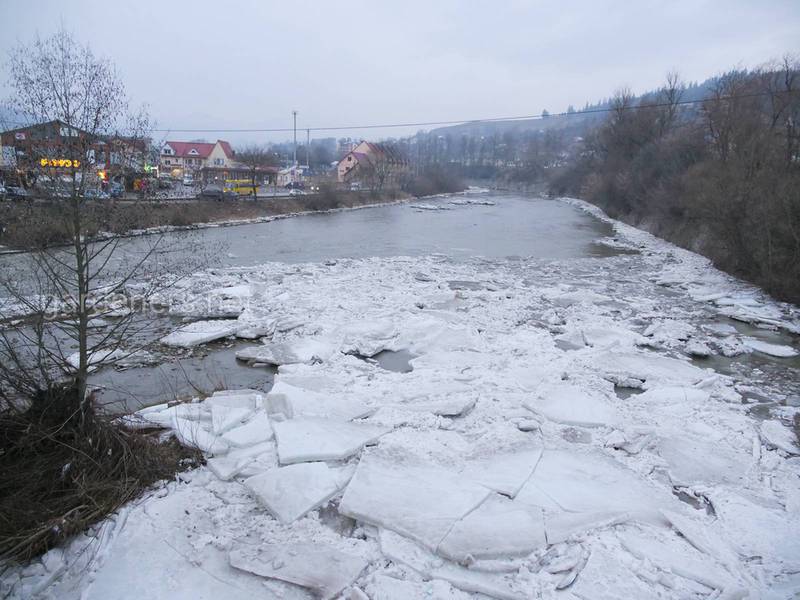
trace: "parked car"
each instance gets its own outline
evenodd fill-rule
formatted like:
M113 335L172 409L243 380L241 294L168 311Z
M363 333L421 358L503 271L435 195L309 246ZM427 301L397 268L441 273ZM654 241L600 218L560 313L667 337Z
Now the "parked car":
M301 189L293 188L294 189L290 189L289 194L291 196L300 196L305 195L305 191Z
M194 184L194 180L192 175L184 175L182 180L182 184L185 186L193 186Z
M85 190L84 195L85 198L96 199L106 199L110 197L109 193L105 192L105 191L94 188Z
M360 191L362 188L361 182L352 182L350 185L350 190L353 191Z
M0 200L4 199L6 198L7 192L6 188L1 182L0 185Z
M302 182L296 181L286 183L285 188L290 190L297 189L301 190L305 188L305 184Z
M113 183L110 187L109 192L110 198L119 198L123 196L125 190L123 185L119 183Z
M9 186L6 190L6 198L13 200L24 200L30 197L28 191L21 187L15 186Z
M227 199L236 199L240 196L231 190L225 190L220 186L211 184L205 187L201 191L197 196L198 199L215 199L220 201Z

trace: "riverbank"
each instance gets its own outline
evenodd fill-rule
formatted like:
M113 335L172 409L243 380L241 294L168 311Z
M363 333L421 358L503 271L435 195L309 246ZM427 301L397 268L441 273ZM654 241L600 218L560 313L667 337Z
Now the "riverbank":
M198 321L210 317L209 307L224 306L238 318L208 321L209 328L262 333L239 357L255 365L280 364L271 390L234 391L180 407L158 406L140 412L130 422L164 426L171 434L207 453L209 464L155 490L63 549L51 550L40 562L7 571L1 581L10 598L29 597L35 588L60 598L136 598L145 596L250 598L265 592L290 600L310 597L439 597L467 600L473 592L500 599L593 598L604 588L632 598L786 598L800 585L800 487L797 440L789 426L799 411L790 398L800 393L794 367L723 374L713 368L714 355L754 352L773 359L797 350L798 310L716 270L706 259L610 219L616 235L604 243L637 252L610 256L554 259L487 257L455 261L444 255L375 257L289 264L277 262L199 273L168 298L173 313ZM389 371L367 357L386 350L411 353L411 371ZM191 342L197 326L169 337L170 343Z
M440 190L431 185L424 187L425 195L414 195L400 190L370 191L365 192L329 190L307 195L252 199L248 198L221 201L194 199L119 201L108 200L87 202L84 212L84 221L88 234L100 239L106 239L112 236L124 237L195 229L205 227L217 227L250 224L313 213L364 208L464 193L480 193L486 190L449 183ZM68 239L68 224L63 203L39 201L27 203L0 202L0 253L24 252L36 247L61 245Z

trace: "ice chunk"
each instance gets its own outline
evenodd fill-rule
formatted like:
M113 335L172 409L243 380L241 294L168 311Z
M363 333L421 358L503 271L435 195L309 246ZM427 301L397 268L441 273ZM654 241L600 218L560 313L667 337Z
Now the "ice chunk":
M207 454L214 455L226 454L230 446L218 436L211 433L199 422L177 417L173 421L173 432L180 443L186 446L193 447Z
M364 559L343 552L333 547L316 542L264 545L254 548L241 545L229 553L230 564L235 568L264 577L276 579L308 588L323 600L330 600L355 581L368 564Z
M488 458L469 461L461 473L465 478L485 486L492 490L511 497L515 497L534 471L540 459L542 452L541 447L493 456Z
M463 561L470 556L477 559L524 555L546 545L543 511L539 508L516 503L502 496L493 495L476 509L457 522L439 545L437 553L456 561Z
M374 412L374 408L367 405L353 397L322 393L288 384L278 379L267 396L268 410L271 414L282 412L286 418L301 417L321 417L345 421L365 417ZM288 410L289 414L284 414Z
M782 358L790 358L800 355L800 352L791 346L768 343L757 339L745 337L742 341L744 345L754 350L770 356Z
M338 332L341 336L342 340L341 350L346 353L354 353L362 356L371 357L386 349L394 349L392 342L397 336L398 330L391 321L384 319L378 319L372 320L368 319L343 325Z
M556 295L551 298L552 303L561 307L568 307L579 303L590 304L599 304L613 301L609 296L597 293L591 290L583 289L567 292Z
M587 390L571 384L542 385L537 392L537 398L526 401L524 405L529 409L551 420L562 424L592 427L597 426L610 426L616 424L619 420L617 412L601 394Z
M234 449L224 456L209 458L206 463L209 469L219 478L225 481L229 480L237 475L251 463L256 458L260 459L266 455L270 454L274 456L275 452L273 444L263 443L242 449Z
M483 502L491 493L487 488L441 468L427 465L402 463L397 460L372 454L362 458L354 476L347 488L339 508L340 513L374 525L388 528L416 540L431 550L435 550L456 522Z
M221 319L217 320L197 321L184 326L162 338L161 341L164 345L175 347L191 347L233 335L242 325L237 319Z
M596 452L586 453L564 450L545 450L532 476L517 496L516 501L537 506L536 499L543 494L563 510L571 512L606 512L617 511L630 512L636 517L658 522L663 520L658 512L659 508L668 508L676 502L670 494L652 486L638 475L620 464Z
M502 600L527 600L528 595L514 589L514 579L509 575L472 570L443 560L409 540L391 531L382 529L379 534L381 552L392 561L406 565L427 578L447 581L455 587L467 592L483 594L491 598Z
M702 358L711 356L712 351L708 344L698 340L690 340L685 346L684 350L691 356Z
M576 513L570 512L546 511L545 516L545 526L547 543L551 545L564 542L574 535L578 535L588 531L619 524L630 520L632 515L627 512L619 511L583 512Z
M704 390L695 387L669 386L654 387L629 399L629 403L677 405L683 403L693 404L702 406L708 401L710 394Z
M554 338L572 348L580 348L587 346L598 348L608 348L614 346L631 347L635 346L646 345L651 342L644 337L632 331L619 327L582 327L574 329Z
M398 404L384 405L389 408L395 408L415 412L429 412L435 415L453 417L462 416L470 411L474 407L476 400L472 398L462 396L456 398L417 402L409 402Z
M244 484L267 510L283 523L288 524L327 502L340 491L336 472L323 463L305 463L270 470L246 479Z
M603 352L596 355L591 359L594 367L604 375L609 380L621 385L626 385L636 380L646 382L648 387L658 384L692 385L704 379L708 375L703 370L693 366L688 362L652 353L628 352Z
M262 363L278 365L301 363L310 363L316 360L326 361L336 350L335 346L329 342L310 338L305 338L278 342L270 342L264 345L246 348L236 353L237 359L252 363Z
M257 412L247 423L226 432L222 435L222 439L232 446L239 447L245 447L260 443L272 439L273 433L268 416L263 412Z
M705 556L698 553L684 544L680 539L676 538L669 544L654 539L650 536L645 537L643 533L632 531L623 531L620 535L623 547L639 559L647 559L661 568L695 581L713 589L724 590L733 590L736 586L729 574L717 566ZM744 598L747 594L738 597Z
M263 402L264 393L256 390L243 389L241 390L228 390L215 392L212 396L206 399L203 404L207 406L225 406L233 408L247 408L253 410L260 408Z
M253 412L251 408L233 407L217 404L211 406L212 429L215 434L219 435L231 428L240 424L250 416Z
M390 430L385 428L358 423L350 423L328 419L308 417L310 418L297 418L273 423L280 463L285 464L323 460L342 460L357 452L364 446L373 442Z
M766 421L761 424L761 435L767 445L780 449L789 454L800 455L800 449L797 443L797 437L791 430L775 420Z
M668 465L668 473L673 484L677 486L689 486L702 484L743 483L747 470L752 462L751 454L733 449L723 441L710 441L692 436L675 436L660 439L658 443L658 452Z

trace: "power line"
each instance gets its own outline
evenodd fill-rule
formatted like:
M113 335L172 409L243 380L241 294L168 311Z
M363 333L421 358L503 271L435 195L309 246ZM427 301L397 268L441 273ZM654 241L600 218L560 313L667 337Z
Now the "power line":
M359 130L457 125L462 124L467 125L498 122L510 122L528 120L541 120L554 117L573 117L582 115L608 113L623 110L633 110L657 108L670 106L700 104L709 100L718 100L722 101L796 93L799 90L784 90L772 92L759 92L682 101L632 105L628 106L588 109L555 113L541 113L526 115L469 119L391 123L358 125L305 127L308 132ZM209 129L157 128L148 130L152 133L279 133L295 132L294 126L285 128L231 128ZM25 126L30 124L20 122L8 121L8 123Z
M413 122L339 126L306 127L307 131L313 132L418 127L453 125L462 124L466 125L496 122L509 122L525 120L540 120L554 117L571 116L615 112L619 110L630 110L647 109L671 106L697 104L705 102L711 98L626 106L588 109L578 111L554 113L540 113L529 115L453 120ZM165 133L262 133L291 132L294 128L248 128L246 129L153 129L152 132ZM773 92L761 92L717 97L716 100L732 100L768 96L777 94L797 92L799 90L785 90Z

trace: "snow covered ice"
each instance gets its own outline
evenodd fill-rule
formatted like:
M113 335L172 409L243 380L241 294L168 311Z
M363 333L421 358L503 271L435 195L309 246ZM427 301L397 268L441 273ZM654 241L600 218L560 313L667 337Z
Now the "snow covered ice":
M798 312L713 269L706 260L625 225L615 224L618 243L641 252L610 257L557 260L478 258L457 262L442 256L342 259L326 264L267 264L198 274L170 299L177 314L205 318L196 299L206 294L221 298L238 317L179 329L171 340L187 346L210 335L248 333L237 357L249 363L278 365L271 390L228 390L188 403L145 408L134 416L207 453L207 465L159 487L40 562L6 571L0 580L11 598L26 598L42 588L42 597L98 599L151 597L156 591L172 598L395 598L495 599L714 598L785 599L800 589L800 461L793 421L799 410L786 399L800 393L789 366L797 349ZM384 350L405 350L414 356L409 372L389 371L368 358ZM732 363L725 353L735 348L756 367L719 368Z

